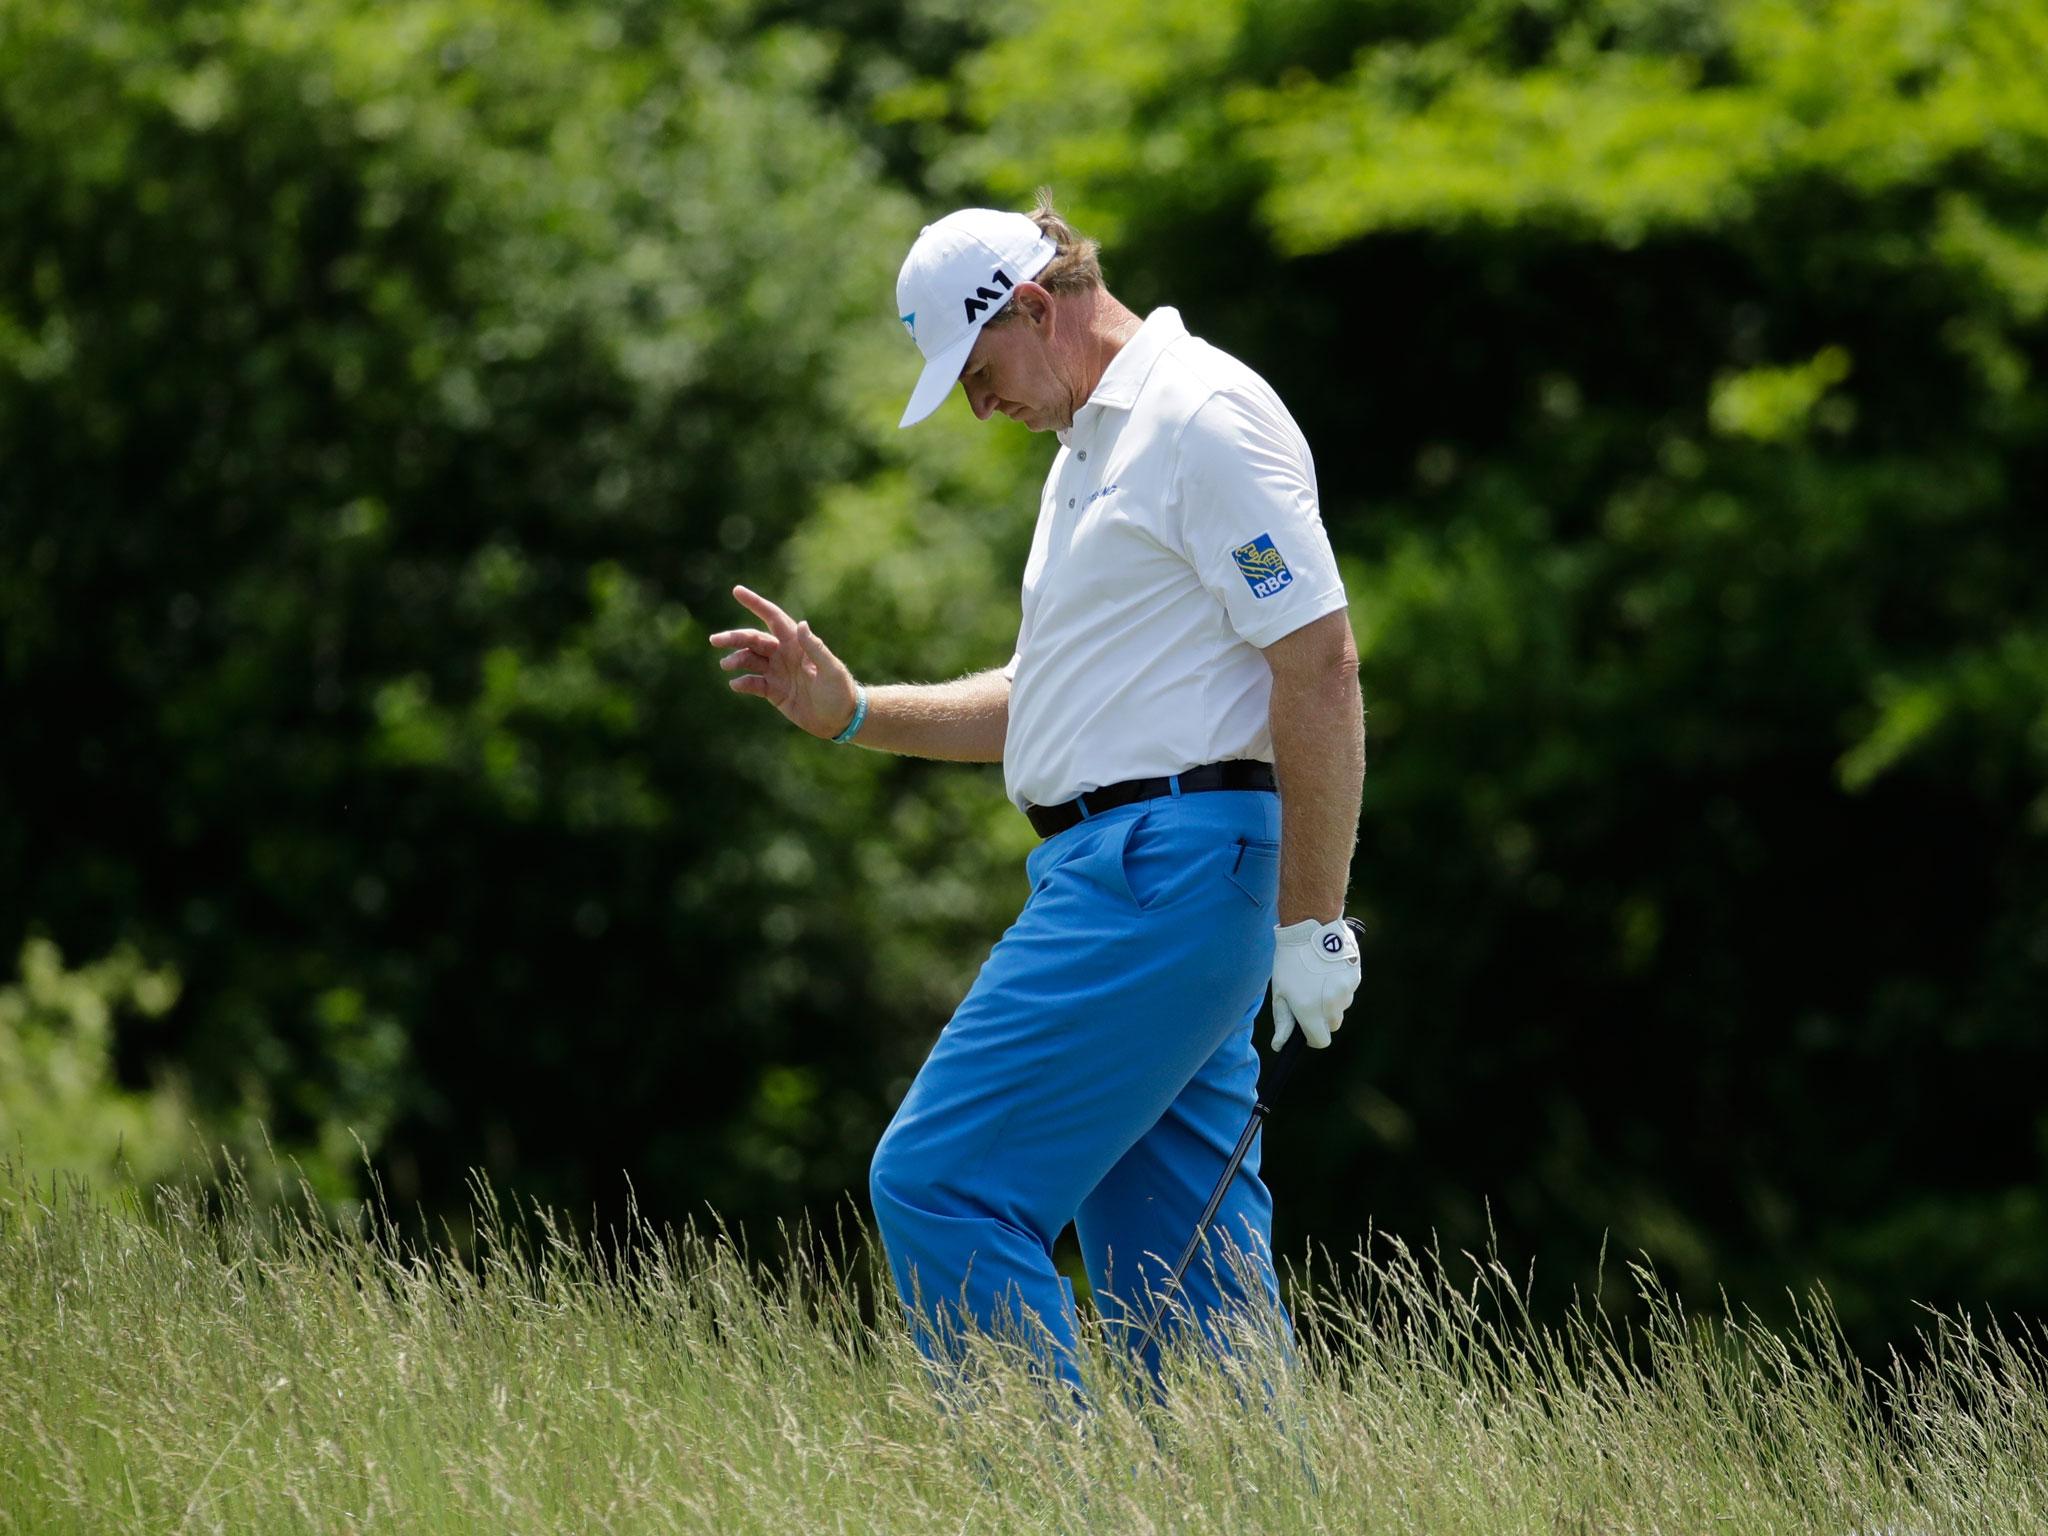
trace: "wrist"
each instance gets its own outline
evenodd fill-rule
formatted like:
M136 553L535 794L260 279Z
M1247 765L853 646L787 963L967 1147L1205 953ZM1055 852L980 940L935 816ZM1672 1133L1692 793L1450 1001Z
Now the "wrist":
M1300 963L1297 957L1356 963L1359 955L1358 938L1363 932L1363 925L1342 917L1327 921L1311 917L1292 924L1275 926L1275 962Z
M829 739L835 744L850 744L866 722L869 710L869 696L865 686L855 682L855 703L853 711L846 725Z
M1326 916L1316 911L1298 912L1290 918L1285 918L1276 925L1276 931L1296 930L1302 932L1307 932L1342 920L1341 911Z

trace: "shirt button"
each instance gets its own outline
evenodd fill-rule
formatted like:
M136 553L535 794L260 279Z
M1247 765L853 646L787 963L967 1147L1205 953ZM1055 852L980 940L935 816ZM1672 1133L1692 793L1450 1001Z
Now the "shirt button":
M1081 450L1078 455L1079 460L1086 462L1088 455L1086 450Z
M1070 497L1067 504L1071 510L1075 504L1075 499Z

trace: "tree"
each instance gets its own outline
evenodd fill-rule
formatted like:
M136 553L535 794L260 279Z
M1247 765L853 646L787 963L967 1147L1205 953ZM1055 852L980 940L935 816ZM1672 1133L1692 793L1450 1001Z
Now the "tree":
M160 1081L141 1093L122 1088L113 1077L113 1023L123 1012L145 1021L158 1019L175 1004L179 985L174 973L145 968L131 950L121 950L76 970L66 969L61 952L47 940L32 940L21 949L18 980L0 987L0 1162L8 1165L12 1177L0 1180L0 1209L26 1198L49 1198L38 1182L68 1176L96 1182L154 1180L185 1171L200 1151L186 1094L174 1079Z
M799 592L845 590L835 640L870 665L897 621L946 630L927 666L1002 645L970 588L993 573L943 496L986 483L940 456L914 471L892 467L896 379L914 372L887 300L912 208L879 181L874 155L817 103L833 45L796 27L757 29L748 7L570 7L492 0L414 7L252 3L0 5L0 644L10 727L0 745L0 822L0 936L41 929L89 949L128 941L187 981L159 1047L123 1046L131 1077L162 1051L185 1063L202 1109L258 1095L328 1188L345 1189L360 1134L402 1199L454 1204L474 1164L551 1200L618 1199L630 1167L647 1208L780 1215L858 1184L887 1083L929 1028L984 898L988 780L926 798L899 769L791 739L726 698L703 635L728 622L732 578L770 582L793 530L820 526L794 559ZM941 543L965 591L871 569ZM879 876L904 894L863 901Z
M2043 1305L2042 999L2048 996L2048 652L2041 367L2048 296L2040 5L1578 3L1273 5L1047 5L955 74L945 105L984 124L946 163L962 187L1010 199L1048 178L1111 239L1123 286L1269 371L1319 451L1326 515L1349 571L1364 659L1373 754L1355 896L1376 930L1366 990L1322 1101L1275 1129L1274 1165L1344 1167L1327 1196L1295 1191L1296 1233L1346 1234L1365 1222L1539 1253L1558 1282L1585 1277L1598 1244L1648 1251L1676 1280L1769 1303L1781 1284L1827 1280L1857 1326L1910 1326L1904 1299Z

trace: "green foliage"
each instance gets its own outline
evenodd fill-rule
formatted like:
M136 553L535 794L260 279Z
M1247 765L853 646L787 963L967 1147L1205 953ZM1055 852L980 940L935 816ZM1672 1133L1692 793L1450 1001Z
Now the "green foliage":
M1728 436L1744 436L1768 442L1779 442L1802 435L1817 416L1821 424L1841 430L1854 418L1843 401L1824 399L1830 389L1844 381L1852 371L1849 356L1840 346L1829 346L1804 363L1779 368L1759 367L1725 375L1715 381L1708 407L1708 421L1716 431Z
M166 1033L204 1107L261 1094L288 1145L317 1151L334 1125L383 1145L401 1193L442 1201L481 1160L579 1200L631 1168L649 1192L758 1213L855 1184L884 1109L872 1073L906 1074L1001 902L977 836L1001 798L987 775L926 798L919 777L858 753L827 757L724 695L703 635L736 615L725 588L738 575L802 601L808 587L850 599L825 632L863 666L882 665L901 612L870 588L909 591L908 554L927 538L963 551L948 613L974 615L940 662L987 666L1007 655L992 561L967 555L971 524L936 500L938 460L899 474L897 532L806 555L793 590L777 580L777 551L812 511L889 465L900 392L915 371L885 301L912 209L819 101L838 45L795 26L756 27L752 7L566 7L495 0L390 9L358 2L0 7L0 648L14 729L0 745L6 800L51 811L0 827L0 933L38 924L171 957L190 986ZM730 1137L756 1135L753 1080L782 1063L831 1083L816 1124L820 1158L765 1184L722 1154ZM951 904L938 926L856 896L876 872ZM1028 506L1028 487L1004 480L996 505Z
M21 950L18 980L0 987L0 1153L30 1182L64 1179L152 1181L186 1170L194 1132L188 1098L174 1080L138 1092L119 1085L114 1068L114 1024L118 1016L157 1021L176 1003L180 987L175 972L147 968L132 949L123 949L76 970L66 968L59 948L45 940L31 940ZM2 1202L19 1191L0 1191Z
M1943 181L1968 162L1990 181L2025 182L2048 130L2036 64L2048 49L2048 16L2030 0L1930 6L1907 0L1845 0L1811 7L1778 0L1740 0L1734 4L1596 4L1559 8L1540 46L1519 57L1478 27L1419 46L1373 48L1343 78L1250 95L1240 106L1271 169L1269 216L1293 249L1323 248L1377 229L1472 222L1524 229L1554 227L1628 247L1654 234L1752 225L1763 201L1827 181L1862 199ZM1496 14L1527 16L1538 8L1502 5Z

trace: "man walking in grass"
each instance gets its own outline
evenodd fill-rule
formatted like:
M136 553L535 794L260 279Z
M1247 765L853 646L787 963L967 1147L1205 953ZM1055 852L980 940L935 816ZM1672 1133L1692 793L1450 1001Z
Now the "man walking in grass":
M899 316L926 360L901 425L921 421L958 385L979 420L997 412L1058 438L1023 579L1020 636L1009 664L940 685L863 686L810 628L744 587L734 594L765 626L713 634L735 691L765 698L802 729L833 742L945 760L1003 763L1008 793L1044 839L1026 861L1032 893L931 1051L878 1147L871 1170L872 1203L907 1314L926 1354L940 1357L964 1324L995 1330L1030 1316L1051 1335L1053 1367L1077 1388L1075 1300L1051 1260L1056 1236L1073 1221L1098 1306L1132 1347L1252 1108L1259 1065L1250 1027L1270 980L1278 1046L1295 1027L1324 1048L1357 987L1360 959L1342 915L1364 771L1363 712L1345 593L1322 525L1309 447L1272 389L1245 365L1190 335L1171 307L1139 319L1103 286L1095 242L1074 234L1042 192L1034 214L963 209L922 230L898 277ZM1254 1286L1277 1308L1270 1242L1271 1203L1253 1146L1211 1229L1241 1260L1195 1265L1175 1300L1206 1326Z

